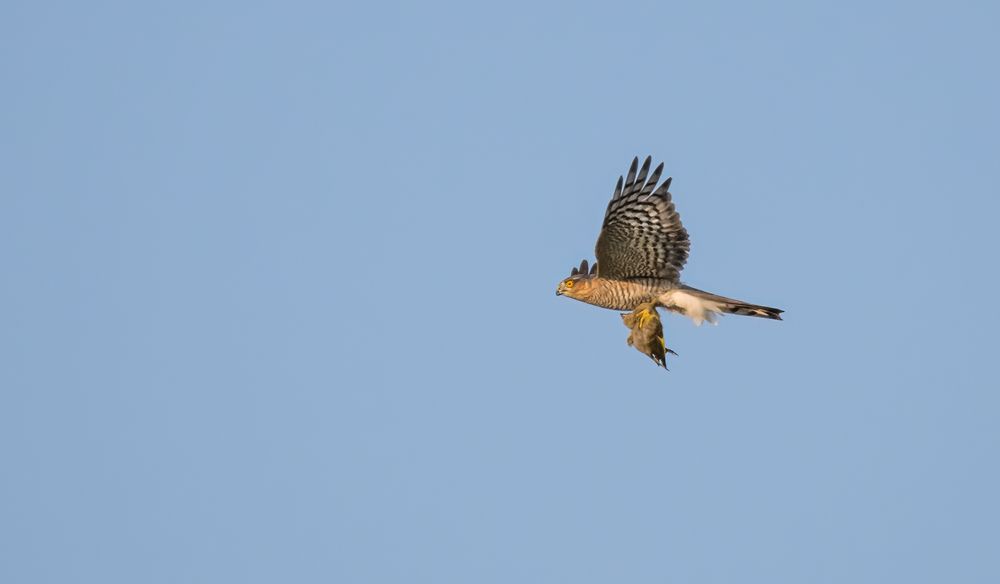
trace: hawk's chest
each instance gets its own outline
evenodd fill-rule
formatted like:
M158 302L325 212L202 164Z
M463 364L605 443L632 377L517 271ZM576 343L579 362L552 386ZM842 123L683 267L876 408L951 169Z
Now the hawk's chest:
M670 289L670 285L662 281L647 279L623 280L616 280L597 278L594 284L593 292L585 301L595 305L614 310L634 310L638 305L656 300L662 293Z

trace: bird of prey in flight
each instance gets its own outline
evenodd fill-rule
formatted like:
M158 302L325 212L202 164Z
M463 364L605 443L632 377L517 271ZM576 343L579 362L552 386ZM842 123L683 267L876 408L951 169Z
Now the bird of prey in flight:
M647 157L640 169L637 157L633 160L626 177L619 177L614 193L608 205L602 227L596 243L596 263L589 269L587 259L558 285L556 293L587 303L609 309L634 311L641 305L651 302L654 315L656 306L686 316L699 325L704 321L715 322L717 315L725 313L781 320L782 310L721 296L691 287L680 281L680 273L689 255L690 241L671 198L669 177L657 186L663 169L662 163L649 173L652 157Z

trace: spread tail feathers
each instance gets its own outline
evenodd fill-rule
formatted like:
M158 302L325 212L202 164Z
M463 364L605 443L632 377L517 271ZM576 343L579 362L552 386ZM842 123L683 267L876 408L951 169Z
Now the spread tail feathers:
M667 292L661 297L660 301L667 309L687 316L693 320L697 326L706 320L711 323L715 322L717 315L725 313L781 320L781 314L783 310L770 307L752 304L742 301L717 295L686 286L681 287Z

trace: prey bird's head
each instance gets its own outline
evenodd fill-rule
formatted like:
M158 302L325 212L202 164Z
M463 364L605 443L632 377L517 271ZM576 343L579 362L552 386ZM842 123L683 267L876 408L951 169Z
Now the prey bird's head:
M592 267L588 268L588 260L583 260L578 268L574 267L571 272L570 276L559 283L556 293L558 295L564 295L576 299L582 299L587 297L590 293L597 274L597 266L596 262Z

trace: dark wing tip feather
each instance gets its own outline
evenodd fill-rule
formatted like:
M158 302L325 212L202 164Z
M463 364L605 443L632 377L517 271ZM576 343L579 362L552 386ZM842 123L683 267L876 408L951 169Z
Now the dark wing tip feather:
M635 157L632 162L629 169L625 183L625 190L626 192L630 191L633 184L634 184L638 167L638 157Z
M647 157L644 162L636 178L635 182L633 186L633 192L636 187L640 187L644 185L648 174L651 163L651 157Z
M664 167L664 163L660 163L654 170L645 184L641 187L640 196L644 196L648 199L656 186Z
M669 190L672 181L672 177L667 177L664 181L656 190L653 194L653 196L662 196L667 194Z

